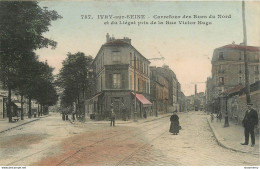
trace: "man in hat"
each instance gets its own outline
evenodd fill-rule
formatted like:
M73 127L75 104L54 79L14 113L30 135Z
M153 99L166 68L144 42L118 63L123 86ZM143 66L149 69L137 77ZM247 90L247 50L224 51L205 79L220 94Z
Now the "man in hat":
M110 117L110 126L115 126L115 121L116 115L112 106L111 107L111 111L110 114L111 112Z
M252 143L251 147L253 147L255 144L255 137L254 130L255 126L258 124L258 115L256 110L252 109L252 105L254 104L248 103L247 105L248 109L245 113L244 119L243 119L242 123L244 128L245 142L240 144L243 145L248 145L249 139L249 132L251 136L251 143Z

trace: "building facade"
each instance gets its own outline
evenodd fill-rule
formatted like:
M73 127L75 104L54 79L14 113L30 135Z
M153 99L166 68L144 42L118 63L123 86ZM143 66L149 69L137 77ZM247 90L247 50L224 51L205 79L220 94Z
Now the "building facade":
M157 67L156 70L161 76L165 78L168 82L169 87L168 88L169 90L168 95L169 93L168 99L169 99L168 103L169 105L169 109L170 111L179 110L179 103L177 102L178 92L178 80L175 73L168 67L170 66L164 65L161 67Z
M234 44L230 44L216 49L214 51L212 59L212 68L211 77L207 79L207 107L211 112L226 111L221 109L221 100L219 97L223 92L235 87L239 85L245 86L245 74L244 55L244 51L246 47L247 52L246 54L248 58L249 82L250 85L260 80L259 70L260 62L259 63L260 58L259 53L259 47L238 45Z
M169 112L169 101L170 103L169 97L171 94L170 95L169 85L170 87L168 79L161 73L160 67L151 66L150 69L150 86L151 84L150 91L150 100L151 100L153 105L152 108L152 109L156 116L160 114L167 113Z
M107 118L112 107L114 108L117 118L124 119L130 119L136 111L138 117L144 117L147 112L149 111L152 104L149 100L150 90L150 61L148 60L138 51L131 45L131 39L127 38L119 39L111 38L107 33L106 39L106 43L102 45L92 64L95 77L96 87L92 98L87 100L85 104L86 115L95 114L96 119L102 119ZM134 92L136 89L136 95Z

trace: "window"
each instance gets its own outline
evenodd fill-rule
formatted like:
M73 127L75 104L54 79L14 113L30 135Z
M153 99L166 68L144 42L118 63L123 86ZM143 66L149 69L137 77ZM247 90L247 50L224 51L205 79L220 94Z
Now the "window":
M140 79L138 77L137 90L138 92L140 89Z
M120 60L120 51L113 51L112 54L112 61L115 62L119 62Z
M242 64L240 64L239 67L239 73L242 73Z
M224 77L219 77L219 83L220 85L224 85Z
M132 62L133 62L132 53L130 51L130 65L132 66L133 65Z
M239 80L239 84L242 84L242 77L240 75Z
M132 84L132 75L130 75L130 83L129 87L132 91L133 86L132 88L133 85Z
M258 62L259 62L259 55L257 53L255 56L255 61Z
M222 60L224 59L224 55L223 52L219 52L219 59Z
M239 52L239 60L242 60L242 52Z
M114 89L118 89L121 88L121 74L113 74L113 87Z
M224 73L223 65L219 65L219 71L217 72L221 73Z
M254 69L255 74L259 74L259 67L260 66L256 65L255 64Z

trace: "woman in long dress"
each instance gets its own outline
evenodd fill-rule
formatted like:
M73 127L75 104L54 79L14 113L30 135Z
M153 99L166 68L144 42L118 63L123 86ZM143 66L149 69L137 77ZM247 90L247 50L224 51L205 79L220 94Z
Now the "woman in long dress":
M179 132L179 118L176 112L173 112L173 114L170 118L171 123L169 132L173 133L173 135L177 135Z

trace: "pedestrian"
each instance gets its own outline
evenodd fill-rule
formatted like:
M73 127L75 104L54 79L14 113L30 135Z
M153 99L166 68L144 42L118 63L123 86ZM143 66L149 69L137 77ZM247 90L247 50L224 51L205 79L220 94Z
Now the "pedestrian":
M172 135L177 135L179 132L179 118L176 111L174 111L172 116L170 117L171 125L170 123L170 128L169 132L172 133L174 134Z
M75 120L75 114L77 113L73 112L72 115L72 119L74 123Z
M213 122L214 118L214 116L212 112L211 113L210 118L211 116L211 122Z
M110 114L111 112L110 117L110 123L111 121L110 126L113 126L111 125L115 126L115 121L116 115L112 106L111 110Z
M146 118L147 118L147 113L146 108L144 108L144 112L143 117Z
M221 122L222 118L222 112L219 112L218 117L217 117L220 122Z
M244 118L242 122L244 128L245 142L240 144L243 145L248 145L249 141L249 132L251 136L251 141L252 145L251 146L252 148L255 144L255 137L254 128L257 126L258 122L258 116L257 111L252 108L253 103L248 103L247 106L248 109L245 113L245 114Z

